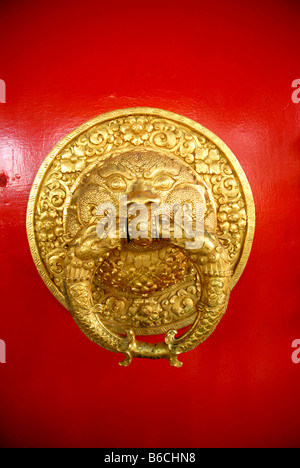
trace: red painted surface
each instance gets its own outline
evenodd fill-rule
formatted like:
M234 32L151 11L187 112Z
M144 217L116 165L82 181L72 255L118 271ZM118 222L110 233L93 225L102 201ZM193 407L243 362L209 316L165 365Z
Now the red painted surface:
M1 79L6 82L6 104L0 104L0 266L0 339L5 340L7 348L7 364L0 364L0 446L75 446L124 447L300 446L300 412L299 403L300 365L292 362L292 341L300 338L299 276L299 209L300 105L292 102L292 82L300 77L299 31L300 5L298 1L177 1L125 2L80 1L22 2L16 0L0 4ZM52 296L40 278L31 258L26 238L25 215L29 190L40 164L56 142L80 124L106 111L133 106L159 107L184 115L201 123L222 138L237 156L250 182L256 203L257 217L255 241L248 265L232 295L227 313L214 334L201 346L183 356L184 366L180 369L171 368L166 361L135 360L128 369L117 366L119 356L97 347L84 336L65 309Z

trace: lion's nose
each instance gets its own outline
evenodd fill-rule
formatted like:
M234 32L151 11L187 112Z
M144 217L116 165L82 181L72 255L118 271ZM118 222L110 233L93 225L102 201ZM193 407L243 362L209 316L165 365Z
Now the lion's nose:
M129 195L127 199L127 204L131 204L134 203L147 205L152 203L159 204L161 203L161 198L150 190L137 190L139 191L135 191L130 194Z

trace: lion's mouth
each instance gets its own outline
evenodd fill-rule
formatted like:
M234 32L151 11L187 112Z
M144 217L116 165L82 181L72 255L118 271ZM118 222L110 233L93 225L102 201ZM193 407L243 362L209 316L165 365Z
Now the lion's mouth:
M144 205L145 211L138 211L134 214L128 214L125 223L126 228L127 241L139 246L148 246L157 240L157 236L155 227L150 208L146 205Z

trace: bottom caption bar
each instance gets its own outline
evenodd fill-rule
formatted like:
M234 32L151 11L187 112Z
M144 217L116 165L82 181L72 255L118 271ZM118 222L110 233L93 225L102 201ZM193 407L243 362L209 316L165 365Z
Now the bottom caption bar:
M197 460L197 456L196 449L110 449L102 449L103 457L103 462L108 464L117 463L125 464L131 466L141 466L147 464L160 463L158 464L171 463L195 463Z

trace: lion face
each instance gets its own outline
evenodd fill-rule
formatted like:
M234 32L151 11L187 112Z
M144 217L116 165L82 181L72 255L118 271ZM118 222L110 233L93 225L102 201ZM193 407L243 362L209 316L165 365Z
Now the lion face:
M197 180L196 176L190 168L185 166L178 161L166 156L148 151L150 152L136 152L122 155L118 157L113 157L108 160L98 169L98 173L102 179L106 187L114 194L118 194L127 195L129 203L139 203L143 204L154 203L161 203L165 202L169 192L175 188L179 183L185 183L196 184Z
M112 156L96 165L90 173L85 175L83 180L76 190L71 201L67 221L67 228L73 236L83 226L88 224L95 214L100 203L112 203L115 207L118 216L120 196L125 200L129 209L132 204L142 204L150 210L151 205L171 204L192 202L195 206L199 200L203 204L207 203L208 193L207 187L192 168L177 158L168 156L151 151L135 151ZM148 229L150 241L151 233L150 223ZM146 240L141 243L147 244Z

